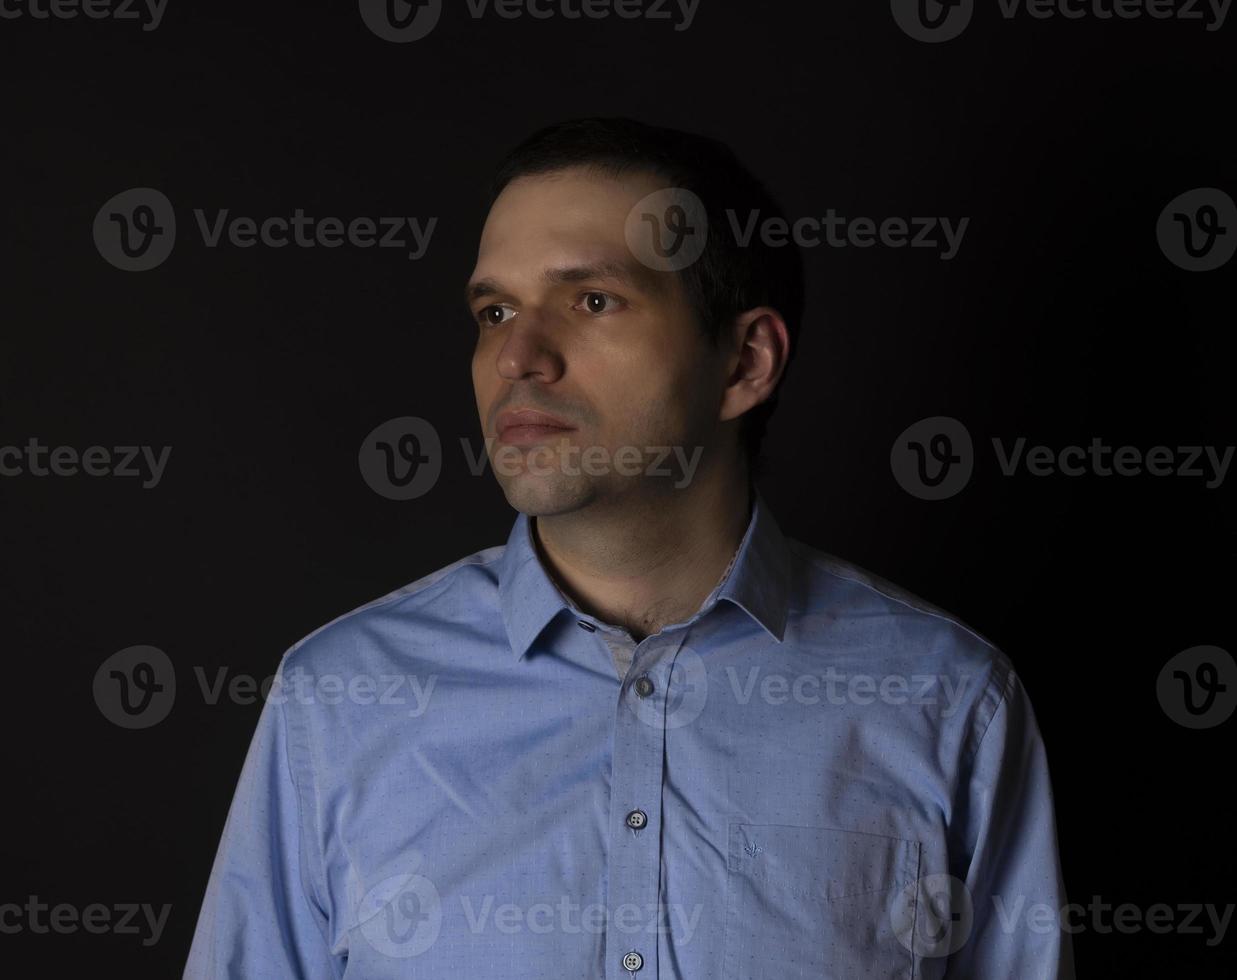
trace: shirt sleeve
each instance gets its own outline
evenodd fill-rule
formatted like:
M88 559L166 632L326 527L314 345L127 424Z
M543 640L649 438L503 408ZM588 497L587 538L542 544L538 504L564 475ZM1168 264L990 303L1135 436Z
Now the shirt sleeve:
M972 921L968 937L949 959L945 976L951 980L984 980L995 977L1016 977L1020 980L1075 980L1071 934L1061 928L1067 904L1058 852L1054 807L1045 749L1029 698L1012 669L1005 676L1003 693L976 750L968 786L964 788L966 811L963 829L965 859L959 872L971 901Z
M278 674L253 736L215 858L184 974L186 980L326 980L342 976L344 960L331 954L326 940L328 919L320 904L313 900L304 837L301 826L298 790L290 765L286 699Z

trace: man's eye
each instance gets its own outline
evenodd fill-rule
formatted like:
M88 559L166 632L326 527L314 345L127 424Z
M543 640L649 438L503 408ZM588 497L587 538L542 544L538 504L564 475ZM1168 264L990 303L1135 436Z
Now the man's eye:
M480 323L484 325L491 326L502 324L514 316L515 311L509 307L501 305L492 305L486 307L479 311L477 317Z
M583 295L583 307L587 312L597 314L612 312L622 302L615 297L604 292L590 291Z

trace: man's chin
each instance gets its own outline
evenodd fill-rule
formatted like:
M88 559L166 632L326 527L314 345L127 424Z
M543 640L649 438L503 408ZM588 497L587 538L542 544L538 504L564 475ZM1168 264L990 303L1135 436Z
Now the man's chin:
M504 493L509 503L514 509L531 517L548 517L577 510L587 505L596 495L588 478L560 475L536 475L524 473L500 480Z

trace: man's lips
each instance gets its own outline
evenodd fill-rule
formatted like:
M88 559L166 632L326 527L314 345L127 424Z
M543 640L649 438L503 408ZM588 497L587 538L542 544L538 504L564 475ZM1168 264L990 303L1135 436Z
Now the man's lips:
M543 440L575 429L570 424L550 414L534 410L506 410L498 416L496 424L499 440L507 444L527 444Z

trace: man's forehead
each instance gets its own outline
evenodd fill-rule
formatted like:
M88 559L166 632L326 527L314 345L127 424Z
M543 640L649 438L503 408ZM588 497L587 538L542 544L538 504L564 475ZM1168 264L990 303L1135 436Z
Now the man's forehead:
M635 205L664 182L650 174L636 172L615 176L594 170L574 168L568 170L516 178L508 184L493 203L482 232L483 244L487 238L518 238L522 234L554 234L566 237L581 233L622 241L627 216Z
M634 173L615 178L592 170L576 169L518 178L508 185L494 203L482 232L472 283L482 282L489 287L501 287L506 279L539 280L549 284L605 278L657 293L669 287L666 273L649 268L632 253L626 242L626 224L631 208L661 182L654 175Z
M501 191L495 203L512 201L522 197L554 195L567 197L583 195L592 198L639 198L666 185L667 181L654 173L640 169L630 169L617 173L600 166L581 164L544 172L525 174L512 178Z
M624 227L625 213L607 214L597 208L557 208L545 207L493 216L486 223L478 244L478 258L510 252L548 257L560 253L589 261L616 260L628 257Z
M485 222L479 242L479 252L498 251L507 248L584 248L593 243L623 244L626 210L606 206L602 201L582 199L568 203L551 199L542 199L532 206L503 207L499 201Z

